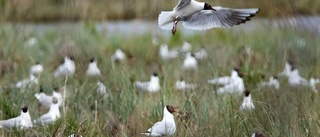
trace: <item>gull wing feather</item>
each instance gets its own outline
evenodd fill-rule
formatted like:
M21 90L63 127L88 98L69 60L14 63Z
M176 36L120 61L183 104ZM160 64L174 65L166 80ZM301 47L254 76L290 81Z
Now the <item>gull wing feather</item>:
M249 20L251 19L249 18L253 16L260 10L256 8L248 9L236 9L217 7L212 7L216 10L203 10L188 17L183 18L182 20L182 24L185 28L195 30L205 30L213 28L227 28L244 23Z
M190 0L179 0L179 2L177 6L176 7L175 6L173 10L178 10L184 7L192 1Z

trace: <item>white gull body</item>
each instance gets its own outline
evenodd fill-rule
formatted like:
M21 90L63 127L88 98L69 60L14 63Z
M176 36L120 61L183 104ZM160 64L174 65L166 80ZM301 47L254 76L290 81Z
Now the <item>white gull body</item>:
M96 76L100 76L101 74L100 70L97 65L97 60L95 59L91 59L89 64L88 67L87 71L86 72L86 76L92 77Z
M174 112L169 112L168 107L173 107L171 106L167 106L164 108L164 112L162 121L155 123L152 127L147 130L147 133L140 133L147 136L170 136L174 134L176 130L176 127L173 114L172 113Z
M246 94L244 98L243 102L240 107L240 110L243 111L247 110L251 110L255 109L255 107L252 100L250 92L248 94L246 91L245 95Z
M198 64L196 59L191 53L187 53L186 58L184 60L182 68L186 70L196 70L198 68Z
M52 100L51 106L50 107L49 112L41 116L38 119L33 122L35 123L39 123L43 125L49 124L55 122L59 117L60 119L60 113L59 106L57 98L53 97Z
M137 89L141 91L152 92L158 92L160 89L160 83L159 78L157 74L153 74L150 79L151 80L146 82L136 81L134 84Z
M69 56L65 56L64 61L64 63L58 66L59 67L55 70L54 75L55 78L59 77L72 76L75 72L75 66L74 62Z
M0 128L2 128L11 129L15 127L19 129L24 129L29 128L33 126L32 123L31 118L28 111L28 107L27 106L23 106L21 109L21 113L20 116L6 120L1 120L0 123Z
M274 87L275 89L279 89L280 88L280 84L279 81L272 76L270 77L268 82L262 82L257 85L261 88L264 87Z
M167 44L163 44L160 46L160 50L159 52L161 59L166 60L168 60L176 58L179 56L179 51L177 50L170 50L169 51L168 46Z
M158 18L158 23L161 29L167 30L174 29L176 24L181 21L183 26L188 29L197 30L205 30L213 28L227 28L244 23L257 13L259 9L255 8L245 9L239 9L225 8L218 6L212 7L208 4L204 2L198 2L194 0L179 0L178 5L171 11L162 11Z

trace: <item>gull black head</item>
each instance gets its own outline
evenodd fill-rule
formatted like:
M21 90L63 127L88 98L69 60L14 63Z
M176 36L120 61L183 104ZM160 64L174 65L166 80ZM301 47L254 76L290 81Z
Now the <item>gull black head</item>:
M153 76L158 77L158 73L157 72L153 72Z
M248 90L245 90L245 97L248 97L250 94L250 90L246 89Z
M25 114L28 110L28 106L24 104L25 105L22 105L21 109Z
M40 61L38 61L34 64L36 65L40 65L41 64Z
M277 75L273 75L274 80L275 79L278 79L278 76Z
M54 91L59 93L61 90L61 88L60 87L56 87L55 86Z
M91 58L90 61L91 63L95 61L95 58Z
M43 88L41 84L39 91L39 93L43 93Z
M166 108L170 113L177 112L179 111L175 110L179 107L174 107L170 105L167 105Z
M210 4L206 3L205 2L203 10L214 10Z

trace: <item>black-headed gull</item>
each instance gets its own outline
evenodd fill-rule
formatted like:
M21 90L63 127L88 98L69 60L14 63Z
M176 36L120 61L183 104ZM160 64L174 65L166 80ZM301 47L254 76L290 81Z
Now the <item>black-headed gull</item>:
M6 120L1 120L0 123L0 128L2 128L11 129L15 127L15 128L22 129L29 128L33 126L32 123L31 118L28 111L28 107L27 105L23 105L21 108L21 112L20 116Z
M180 49L179 48L180 52L185 53L190 52L192 49L192 45L188 42L184 41Z
M103 84L105 83L103 83L99 80L97 83L97 92L103 95L108 96L106 88L107 87Z
M239 76L238 72L241 71L237 68L234 68L231 72L231 76L226 76L222 77L214 78L210 80L208 80L208 83L212 84L223 85L223 86L228 84L232 82L234 81L232 80L236 80Z
M243 75L238 69L238 72L235 71L237 75L233 75L231 75L235 77L232 77L231 81L227 82L225 85L221 83L219 84L222 85L224 86L219 88L218 87L217 92L218 94L233 93L242 94L245 90L244 82L242 78L243 76ZM232 73L234 74L234 72ZM221 82L220 80L219 82Z
M289 85L293 87L300 86L308 86L308 81L299 75L299 73L298 69L297 69L293 67L291 67L291 71L288 74L288 79Z
M30 74L29 79L24 79L16 83L15 86L17 88L22 88L27 86L31 86L37 84L38 84L39 80L38 82L38 77L36 75L32 74Z
M179 51L177 50L170 50L168 49L168 45L166 44L162 44L160 47L159 53L162 60L168 60L176 58L179 56Z
M193 54L195 54L195 58L199 60L207 58L208 55L206 50L203 48L198 51Z
M158 23L160 27L165 30L169 30L172 29L172 34L174 35L176 31L177 22L181 21L183 26L188 29L197 30L205 30L213 28L227 28L244 23L251 19L249 18L253 16L260 10L257 8L242 9L238 9L224 8L219 6L213 7L207 3L203 2L198 2L194 0L179 0L178 6L174 7L173 11L162 11L158 18Z
M75 65L73 59L69 56L65 56L64 61L64 63L58 66L59 67L55 70L54 75L55 78L65 76L72 76L75 72L75 68L76 70Z
M164 107L163 117L162 121L155 123L152 127L147 130L147 133L140 133L147 136L170 136L174 134L176 130L176 127L174 118L173 114L174 112L178 112L177 107L174 107L170 105L168 105Z
M191 90L195 88L196 88L196 84L188 83L187 83L182 79L180 79L180 80L176 82L175 87L177 90L182 90L183 91L187 90Z
M39 123L43 125L49 124L54 122L58 119L60 118L60 112L59 108L58 99L56 97L52 97L52 102L49 110L48 113L45 114L41 116L36 121L35 119L34 123Z
M257 85L261 88L264 87L274 87L275 89L279 89L280 88L280 84L277 78L277 76L270 76L269 81L267 82L261 82Z
M112 56L113 61L116 62L120 62L126 59L126 55L125 54L119 47Z
M137 89L141 91L154 92L158 92L160 89L160 83L159 78L157 73L153 73L153 74L150 79L151 80L146 82L136 81L134 84Z
M89 62L88 68L86 72L86 76L92 77L95 76L100 76L101 74L100 70L97 65L97 60L95 58L91 58L93 59L90 59L90 64Z
M291 71L292 67L293 65L294 67L294 62L292 61L286 61L284 70L280 73L277 75L281 77L288 76Z
M309 84L310 88L315 92L319 92L318 91L316 88L316 84L320 83L320 80L319 79L311 78L310 77Z
M196 70L198 68L198 64L196 59L194 55L195 54L193 54L189 52L190 53L187 53L185 58L183 64L182 68L186 70Z
M267 137L265 135L261 133L256 132L254 133L253 133L251 137Z
M43 88L41 86L40 88L40 92L35 94L34 96L39 100L41 106L45 107L46 108L50 108L50 107L52 103L52 99L53 97L57 98L58 102L58 105L61 106L63 102L63 99L61 94L60 93L60 88L58 87L55 88L52 93L52 96L50 96L46 94L43 92Z
M255 109L255 107L252 100L251 95L249 90L246 90L245 92L245 96L243 101L240 107L240 110L243 111L247 110L251 110Z
M37 62L37 63L31 66L30 69L30 75L36 75L36 76L40 75L43 71L44 68L43 67L41 63L39 62Z

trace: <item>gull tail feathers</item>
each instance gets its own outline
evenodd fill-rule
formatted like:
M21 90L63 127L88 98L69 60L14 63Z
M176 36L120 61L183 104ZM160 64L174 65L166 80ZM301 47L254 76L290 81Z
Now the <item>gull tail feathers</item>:
M161 28L165 30L171 30L173 28L173 24L174 18L173 18L169 15L173 12L169 11L162 11L159 15L158 19L158 23L160 27Z

